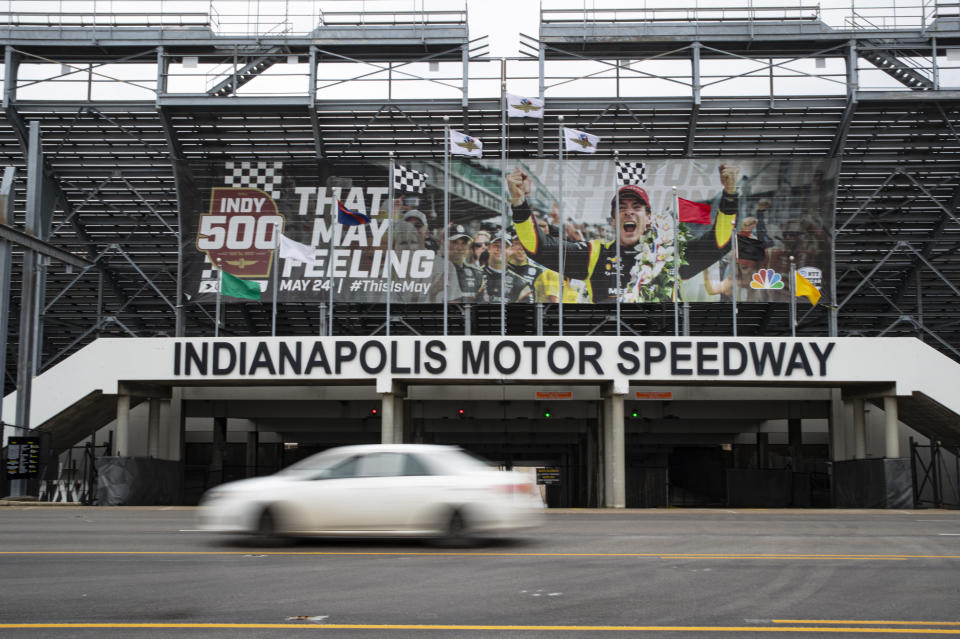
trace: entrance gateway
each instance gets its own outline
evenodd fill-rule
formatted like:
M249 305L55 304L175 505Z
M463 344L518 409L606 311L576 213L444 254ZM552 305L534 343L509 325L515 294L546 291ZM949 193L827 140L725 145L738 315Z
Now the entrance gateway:
M95 434L101 443L110 431L115 448L107 463L124 466L124 473L101 473L101 488L121 503L142 503L158 482L178 484L177 494L164 493L163 501L192 502L207 487L226 480L272 472L305 455L335 445L365 442L417 442L457 444L503 466L529 468L551 478L544 488L549 505L586 507L701 506L912 506L905 442L912 429L937 441L956 437L960 402L949 380L957 378L958 364L913 338L849 338L435 337L403 336L360 338L196 338L100 339L36 379L30 419L63 449ZM102 486L109 476L122 476L122 485ZM911 504L890 499L905 490Z

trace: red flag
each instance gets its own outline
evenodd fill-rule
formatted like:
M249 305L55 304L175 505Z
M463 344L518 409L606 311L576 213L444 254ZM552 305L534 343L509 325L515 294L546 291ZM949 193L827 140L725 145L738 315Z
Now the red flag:
M678 198L679 210L679 221L683 222L701 224L709 224L711 221L711 205L706 203L693 202L682 198Z

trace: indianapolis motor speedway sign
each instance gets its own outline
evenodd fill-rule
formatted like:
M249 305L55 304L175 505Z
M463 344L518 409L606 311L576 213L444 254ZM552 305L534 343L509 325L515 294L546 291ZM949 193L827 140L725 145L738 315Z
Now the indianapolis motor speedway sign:
M780 338L740 340L682 339L600 339L423 338L390 338L341 339L333 338L207 339L177 340L173 345L170 371L174 378L320 378L367 378L379 376L426 378L514 378L598 379L618 377L672 379L694 378L709 379L780 379L809 380L827 377L837 342L830 340L800 340Z

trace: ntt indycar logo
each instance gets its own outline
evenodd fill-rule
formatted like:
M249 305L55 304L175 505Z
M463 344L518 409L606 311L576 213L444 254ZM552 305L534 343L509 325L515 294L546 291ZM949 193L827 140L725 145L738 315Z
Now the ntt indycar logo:
M175 342L172 357L172 373L177 378L335 379L359 379L385 375L408 378L484 378L601 380L616 377L641 378L826 378L835 341L767 340L763 339L735 341L631 339L527 339L454 337L429 339L407 338L328 339L203 339Z

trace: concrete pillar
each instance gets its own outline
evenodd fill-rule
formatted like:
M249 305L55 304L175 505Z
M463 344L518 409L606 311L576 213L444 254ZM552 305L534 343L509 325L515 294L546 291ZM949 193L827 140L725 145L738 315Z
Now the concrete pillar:
M604 475L605 479L604 496L605 506L613 508L625 508L625 437L624 414L624 394L611 393L604 399L605 407L604 440Z
M393 443L404 443L405 439L405 418L404 399L402 395L394 394L394 410L393 433Z
M129 422L130 408L130 396L125 394L121 394L117 396L117 416L116 423L115 454L122 457L126 456L130 456L130 426Z
M898 412L897 396L884 396L885 428L885 456L889 459L900 458L899 443Z
M395 417L396 401L396 396L392 393L381 393L381 443L388 444L395 443L396 415Z
M601 470L600 475L602 479L599 487L598 506L608 506L612 499L612 493L610 489L613 483L613 464L610 441L612 437L612 405L608 396L602 399L599 445L599 458L601 462Z
M246 477L253 477L257 475L258 457L258 447L259 433L255 430L247 432L246 453Z
M862 399L853 399L854 428L854 459L866 459L866 435L865 412L865 401Z
M160 458L160 418L161 400L158 398L150 398L148 401L148 426L147 439L148 447L147 454L150 458Z
M379 389L381 398L381 443L387 444L392 443L402 443L404 439L404 418L403 399L406 395L406 389L402 384L392 383Z
M614 394L612 398L612 417L613 425L612 440L614 465L613 470L613 493L614 497L613 508L625 508L626 497L625 482L625 434L624 411L624 394Z

